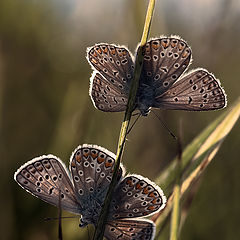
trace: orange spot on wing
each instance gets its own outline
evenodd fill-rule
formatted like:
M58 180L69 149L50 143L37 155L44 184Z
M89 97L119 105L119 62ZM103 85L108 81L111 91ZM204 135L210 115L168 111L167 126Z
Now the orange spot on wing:
M157 202L157 198L156 198L152 200L151 203L156 204Z
M165 42L166 41L162 41L162 45L165 49L166 48L169 46L169 41Z
M41 172L43 171L43 167L41 166L36 168L38 169L37 170Z
M183 45L179 44L178 47L178 48L180 51L185 47Z
M182 54L182 58L183 58L187 57L189 53L186 51Z
M72 167L76 167L76 165L73 161L71 164Z
M132 182L133 181L129 179L126 181L126 185L127 184L131 186L133 186Z
M159 43L155 44L153 43L152 45L155 50L157 50L160 46L160 44Z
M114 164L107 162L106 162L105 165L106 168L110 167Z
M136 189L137 189L141 190L142 188L140 184L138 182L136 185Z
M174 48L177 44L172 42L171 43L172 48Z
M152 191L151 194L150 192L148 196L153 197L155 197L154 193Z
M103 50L104 53L107 53L108 52L108 48L106 46Z
M103 162L104 162L104 158L99 157L98 156L97 161L99 164Z
M89 152L85 153L87 152L83 152L83 156L87 158L89 156Z
M98 62L96 59L92 58L91 57L90 61L95 64L99 63Z
M91 156L94 160L97 156L97 152L96 154L91 153Z
M34 174L36 173L36 169L34 168L29 171Z
M99 54L103 53L101 52L103 51L99 48L96 49Z
M150 206L146 209L150 210L154 210L155 208L155 206Z
M143 191L144 194L148 194L149 192L146 186Z
M80 155L76 155L75 158L77 162L80 162L81 160L81 156Z
M111 54L114 55L116 54L116 50L114 48L112 51L111 49Z

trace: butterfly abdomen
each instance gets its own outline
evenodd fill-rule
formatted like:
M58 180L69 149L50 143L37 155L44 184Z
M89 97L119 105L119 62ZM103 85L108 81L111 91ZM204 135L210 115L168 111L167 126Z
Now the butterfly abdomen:
M154 89L153 87L146 84L140 84L138 91L136 100L137 104L137 110L138 108L142 116L147 116L150 111L151 106L153 105L154 97Z

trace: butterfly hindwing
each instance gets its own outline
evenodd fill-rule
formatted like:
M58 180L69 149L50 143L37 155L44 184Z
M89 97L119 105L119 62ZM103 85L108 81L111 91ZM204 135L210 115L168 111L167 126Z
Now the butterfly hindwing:
M120 220L114 220L110 222L107 222L104 235L108 240L114 240L118 239L125 240L151 240L154 238L155 230L155 226L153 222L148 220L134 219L124 219Z
M93 103L96 108L103 111L108 112L115 112L124 111L126 108L127 103L128 99L128 95L122 92L117 88L112 88L107 80L101 75L97 72L94 72L92 77L91 80L90 92L89 93L91 97Z
M65 210L77 214L81 214L81 207L78 202L76 198L74 190L73 185L69 177L68 172L64 164L56 157L52 155L45 155L34 159L28 162L18 169L14 176L15 179L20 186L35 196L55 206L59 207L59 198L61 202L61 207Z
M210 74L207 70L203 69L197 69L186 75L178 81L165 93L161 96L155 98L154 107L158 107L167 109L184 110L199 111L203 111L219 109L225 107L226 103L226 96L223 89L220 85L220 82L215 78L213 74Z
M131 218L147 216L159 211L164 208L166 202L166 198L160 188L148 179L138 175L131 175L124 178L119 184L116 188L110 210L110 216L114 219Z

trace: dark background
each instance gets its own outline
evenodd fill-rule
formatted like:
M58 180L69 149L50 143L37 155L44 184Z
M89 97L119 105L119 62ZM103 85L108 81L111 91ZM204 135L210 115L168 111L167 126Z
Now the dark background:
M127 45L133 53L141 37L146 10L147 1L133 0L100 0L96 1L58 0L0 0L0 147L1 151L0 186L0 225L1 239L33 239L38 240L57 239L57 221L44 222L44 217L57 217L57 209L32 196L20 188L13 179L14 171L28 160L46 153L51 153L58 156L67 164L71 153L77 145L85 143L95 143L115 152L123 113L103 113L94 108L88 95L89 79L92 71L85 57L86 48L100 42L106 42ZM150 37L157 37L164 35L178 35L187 41L192 48L194 61L190 68L203 67L214 73L221 81L228 96L229 107L239 95L240 57L240 4L238 0L200 0L196 1L186 0L162 0L157 2ZM183 239L220 239L239 240L240 232L239 224L240 206L240 147L240 134L238 122L204 175L199 191L195 197L181 235ZM160 172L176 155L176 144L152 113L146 118L141 118L129 136L123 159L128 171L144 175L154 180ZM183 120L184 147L213 120L223 111L205 112L157 111L171 130L177 134L179 118ZM63 220L64 239L87 239L86 230L78 228L78 218Z

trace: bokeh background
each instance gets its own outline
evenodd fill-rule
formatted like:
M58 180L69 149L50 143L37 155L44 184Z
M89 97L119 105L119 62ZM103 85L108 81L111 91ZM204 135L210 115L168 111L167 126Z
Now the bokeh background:
M14 182L13 177L15 170L27 161L42 154L51 153L58 156L67 164L72 150L78 145L84 143L95 143L115 152L123 113L103 113L94 108L88 95L89 79L92 71L85 57L86 48L100 42L125 44L133 53L140 39L146 11L147 1L131 0L67 0L0 0L0 148L1 152L0 183L0 238L6 240L11 239L38 240L57 239L57 221L44 222L44 217L57 217L57 209L28 194ZM178 35L188 41L192 48L194 61L190 68L203 67L214 73L221 81L228 96L229 107L239 95L240 57L240 2L236 0L158 0L150 35L155 38L161 35ZM181 234L181 239L202 239L237 240L240 236L239 220L240 208L240 131L238 122L204 175L199 190L194 199ZM154 181L160 172L176 155L176 143L154 116L150 114L147 118L141 118L129 136L124 155L124 163L129 171L147 176ZM158 111L172 132L178 133L179 118L183 120L183 145L185 146L214 119L221 114L221 111L204 112ZM64 239L88 239L87 230L78 228L78 218L63 220L63 229ZM65 217L70 215L64 212Z

